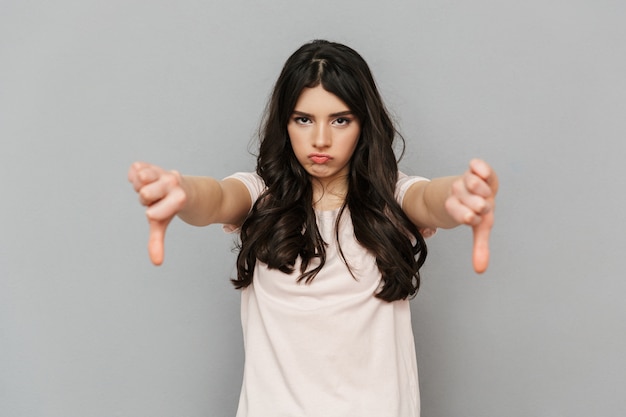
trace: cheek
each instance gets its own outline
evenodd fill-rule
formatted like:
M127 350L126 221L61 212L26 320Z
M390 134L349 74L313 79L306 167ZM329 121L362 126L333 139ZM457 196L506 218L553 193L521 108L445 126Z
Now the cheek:
M359 143L361 140L360 134L360 130L356 132L357 133L353 136L352 143L352 153L354 153L359 145Z
M301 139L300 141L296 134L296 136L289 135L289 151L297 160L301 161L302 157L303 158L302 154L306 152L306 151L301 143Z
M300 139L300 138L296 129L291 129L288 127L287 129L287 133L288 139L293 148L297 146Z

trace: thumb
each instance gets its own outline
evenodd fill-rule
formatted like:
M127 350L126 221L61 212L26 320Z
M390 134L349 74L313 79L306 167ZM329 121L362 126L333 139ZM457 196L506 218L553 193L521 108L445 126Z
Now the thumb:
M165 232L169 221L167 222L155 220L149 220L149 228L150 226L149 235L148 248L149 256L153 264L158 266L162 264L164 259L164 246Z
M473 227L473 236L474 240L473 247L473 265L474 269L477 273L481 273L485 272L488 266L490 253L489 248L489 239L494 220L493 210L483 216L482 222Z

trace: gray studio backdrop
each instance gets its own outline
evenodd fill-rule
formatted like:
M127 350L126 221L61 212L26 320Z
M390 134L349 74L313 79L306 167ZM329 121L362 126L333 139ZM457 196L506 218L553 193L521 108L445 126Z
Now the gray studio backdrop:
M303 42L325 37L352 45L369 61L388 105L408 142L402 170L431 177L463 172L470 157L485 157L499 172L501 181L491 267L483 277L473 274L470 263L471 233L467 230L443 231L430 240L430 257L423 271L423 290L412 303L424 417L626 416L625 197L626 183L622 167L626 134L626 2L605 0L453 1L196 1L31 1L1 0L0 13L0 417L233 416L244 362L239 317L239 295L228 282L234 268L233 238L216 226L198 230L175 220L167 235L165 264L158 269L150 264L146 253L147 224L125 175L133 160L145 160L187 173L220 176L255 167L249 150L269 92L286 57Z

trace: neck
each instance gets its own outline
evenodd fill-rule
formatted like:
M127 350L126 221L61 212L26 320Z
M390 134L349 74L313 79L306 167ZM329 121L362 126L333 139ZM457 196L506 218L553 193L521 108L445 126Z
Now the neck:
M328 182L324 182L314 178L312 182L313 190L313 207L318 210L333 210L341 207L344 203L348 188L347 178L343 177Z

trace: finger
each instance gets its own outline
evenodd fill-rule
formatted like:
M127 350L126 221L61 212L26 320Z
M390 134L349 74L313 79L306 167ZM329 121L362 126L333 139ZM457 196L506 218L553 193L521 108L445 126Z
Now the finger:
M457 199L461 203L478 214L485 214L490 208L487 200L492 196L492 191L483 179L469 171L455 181L452 185L451 197Z
M129 168L128 173L128 181L134 184L139 182L139 173L143 170L149 166L149 164L142 162L133 162Z
M137 173L142 167L142 166L146 164L142 162L133 162L129 168L128 173L128 178L129 182L133 182L136 178L137 177Z
M470 161L470 171L485 181L488 185L494 195L496 194L499 186L498 182L498 178L495 172L491 167L491 166L484 161L479 159L474 159Z
M161 174L162 170L159 168L150 164L142 163L134 163L129 170L128 177L129 180L132 184L136 192L140 191L142 187L159 179Z
M493 195L492 190L490 186L485 179L478 175L469 171L463 175L462 180L463 188L466 194L471 195L477 195L485 198L489 198Z
M473 249L473 265L474 269L477 273L481 273L485 272L488 266L490 254L489 243L490 234L494 219L493 212L490 212L483 216L482 217L482 221L477 225L473 227L473 236L474 240Z
M168 195L169 189L169 184L161 178L149 183L142 186L138 192L138 196L139 200L142 205L149 206L154 203L162 199Z
M463 206L465 210L470 211L474 213L478 216L481 216L491 211L493 199L489 198L485 198L481 196L475 194L467 193L457 197L459 204ZM466 224L471 224L471 222L465 221Z
M176 188L171 190L162 198L149 206L146 212L149 220L165 221L170 219L176 215L184 206L186 202L186 194L181 188Z
M158 266L162 264L164 259L164 245L165 233L168 222L154 220L149 221L150 230L149 235L148 248L149 256L153 264Z
M469 164L470 170L473 173L486 180L489 177L492 170L490 166L484 161L480 159L472 159Z
M451 197L446 200L445 204L446 210L453 219L459 224L474 225L478 224L481 218L475 211L471 209L459 199L455 197Z

